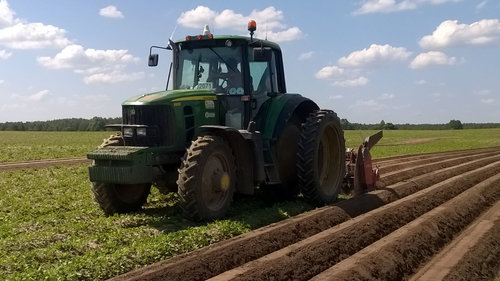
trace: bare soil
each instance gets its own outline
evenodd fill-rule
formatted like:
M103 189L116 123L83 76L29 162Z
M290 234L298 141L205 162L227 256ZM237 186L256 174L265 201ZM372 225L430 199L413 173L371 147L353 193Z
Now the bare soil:
M417 138L415 139L411 139L399 142L388 143L384 144L379 144L379 146L390 146L409 145L420 144L425 143L432 142L443 139L445 138Z
M75 165L85 163L91 163L87 158L60 158L58 159L49 159L30 161L16 162L0 163L0 171L14 170L19 169L42 168L58 165Z
M470 280L494 278L499 272L500 232L499 219L491 214L498 214L498 203L500 196L500 148L485 149L388 158L375 161L383 173L377 190L330 206L323 207L204 248L115 277L113 280L218 280L356 280L397 280L413 278L423 278L433 265L442 261L449 270L441 279L450 280ZM454 262L448 257L449 247L453 247ZM469 241L469 246L463 246L459 241ZM473 231L481 224L480 230Z
M500 232L500 203L498 200L495 205L477 219L464 231L455 239L444 248L440 253L436 255L411 278L410 281L455 280L477 280L486 279L498 273L500 262L500 242L496 234Z

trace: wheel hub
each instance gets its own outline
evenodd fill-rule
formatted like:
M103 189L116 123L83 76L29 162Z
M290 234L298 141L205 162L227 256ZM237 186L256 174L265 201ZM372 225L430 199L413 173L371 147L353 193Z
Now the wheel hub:
M228 190L230 185L230 177L228 173L224 171L216 170L218 171L214 171L214 173L211 179L211 183L212 189L215 192L220 192L220 191L224 192Z

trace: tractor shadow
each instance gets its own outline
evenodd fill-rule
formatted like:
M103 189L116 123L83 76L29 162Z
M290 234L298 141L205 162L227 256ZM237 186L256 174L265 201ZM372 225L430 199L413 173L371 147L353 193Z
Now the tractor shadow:
M229 210L226 216L220 221L233 221L252 229L285 219L315 208L315 207L302 198L298 197L294 198L280 196L267 190L257 190L254 195L244 195L236 194ZM132 214L138 218L133 220L123 227L131 227L148 226L156 229L166 234L183 230L194 227L206 226L214 222L195 222L186 218L178 204L177 193L170 193L168 194L154 194L140 212Z
M352 218L368 212L387 204L387 203L379 197L379 195L372 193L365 193L353 197L348 199L345 199L332 205L341 209Z
M221 221L232 221L245 226L251 229L255 229L269 224L283 220L319 207L312 204L299 195L295 197L285 196L270 189L258 189L254 195L244 195L236 194L231 206L227 214ZM140 212L136 213L141 219L126 226L131 227L142 226L146 225L154 228L166 234L183 230L194 227L206 226L214 222L195 222L185 218L182 211L178 204L177 194L173 193L165 195L157 195L150 199L146 205ZM347 213L350 217L354 217L386 204L375 194L368 193L352 197L350 195L342 194L337 202L331 205L340 208Z
M140 211L130 214L130 217L126 224L121 224L121 226L128 228L148 226L155 229L165 234L181 231L193 227L200 226L201 224L189 220L184 217L181 209L178 205L177 193L162 194L158 192L152 192L147 202Z

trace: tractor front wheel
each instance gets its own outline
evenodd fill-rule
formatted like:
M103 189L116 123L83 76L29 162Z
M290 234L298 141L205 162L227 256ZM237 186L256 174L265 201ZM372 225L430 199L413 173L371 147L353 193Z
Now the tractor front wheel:
M189 218L193 220L212 220L221 218L225 215L232 201L235 187L236 176L234 156L230 147L221 137L208 135L198 137L187 150L179 170L179 176L177 182L180 201L179 203L185 214Z
M141 209L143 204L145 203L150 192L151 184L117 184L97 182L92 182L92 189L95 201L97 202L106 215L111 215L117 213L127 213L137 211Z
M106 215L111 215L117 213L125 213L137 211L141 209L143 204L145 203L150 192L151 183L130 184L121 184L97 182L93 182L91 188L94 195L94 199L99 205ZM120 133L115 135L111 135L107 140L106 138L98 148L104 148L110 146L124 146L124 140Z
M340 121L335 112L328 110L320 110L311 114L303 125L301 136L299 143L297 168L299 181L299 186L304 197L315 203L320 205L332 203L336 200L342 184L345 172L345 143L342 128L341 130Z

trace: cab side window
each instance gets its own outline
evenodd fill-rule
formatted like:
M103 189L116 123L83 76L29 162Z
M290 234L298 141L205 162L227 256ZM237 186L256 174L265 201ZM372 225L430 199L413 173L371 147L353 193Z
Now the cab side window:
M254 96L255 95L271 93L275 93L279 92L278 87L276 65L274 51L269 61L250 61L249 63L250 73L253 91Z

